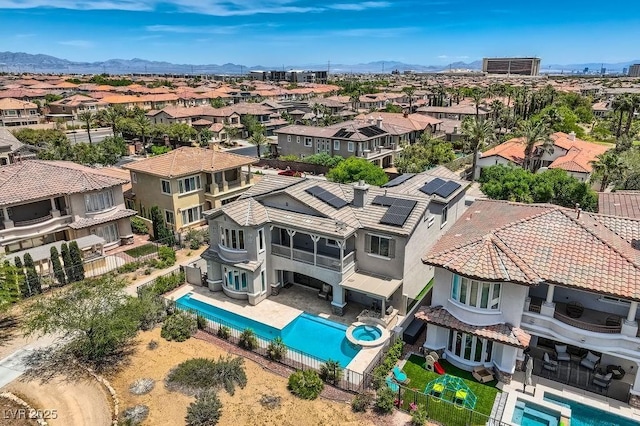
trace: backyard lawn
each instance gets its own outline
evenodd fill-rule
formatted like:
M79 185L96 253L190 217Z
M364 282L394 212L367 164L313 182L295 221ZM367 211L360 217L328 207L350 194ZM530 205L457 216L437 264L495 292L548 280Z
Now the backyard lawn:
M137 258L150 254L157 252L157 248L155 244L150 243L144 245L133 248L125 251L125 253L132 257Z
M495 387L496 381L490 382L486 385L475 381L470 373L459 369L444 360L439 360L442 366L448 374L462 378L471 391L476 395L477 399L474 413L462 408L456 407L451 403L427 396L423 393L427 384L441 376L424 368L424 358L413 354L407 361L403 369L409 379L408 388L414 391L408 390L402 395L402 403L405 409L412 403L419 405L426 405L428 414L431 419L439 421L446 425L485 424L488 420L486 416L490 415L498 391Z

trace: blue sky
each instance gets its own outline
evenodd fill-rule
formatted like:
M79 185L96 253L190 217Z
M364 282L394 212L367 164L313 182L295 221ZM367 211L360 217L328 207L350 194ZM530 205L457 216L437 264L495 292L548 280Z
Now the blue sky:
M492 0L482 2L474 0L376 0L368 1L344 0L163 0L0 0L0 51L18 51L47 54L77 61L96 61L114 58L130 59L134 57L178 63L209 64L232 63L269 66L338 63L350 64L380 60L393 60L416 64L446 64L457 61L469 61L488 56L530 55L542 57L543 63L614 62L640 59L640 1L632 0L581 0L550 1Z

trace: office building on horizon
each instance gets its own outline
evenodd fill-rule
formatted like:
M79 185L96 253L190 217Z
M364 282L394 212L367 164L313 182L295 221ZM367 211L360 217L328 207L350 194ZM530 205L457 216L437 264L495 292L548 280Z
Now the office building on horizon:
M489 74L517 75L530 76L535 76L539 75L541 58L483 58L482 72Z

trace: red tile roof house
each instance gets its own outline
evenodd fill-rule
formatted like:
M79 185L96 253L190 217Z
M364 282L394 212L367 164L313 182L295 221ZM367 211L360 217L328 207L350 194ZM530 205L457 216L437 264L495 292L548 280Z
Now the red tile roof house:
M592 170L591 162L597 160L597 156L607 151L609 146L589 142L576 138L574 133L568 134L561 132L557 132L550 135L554 148L552 153L544 153L540 159L542 166L551 169L557 168L566 170L572 176L583 182L589 181ZM477 162L476 177L479 177L482 168L499 164L508 165L523 165L525 145L522 138L514 138L482 153Z
M434 283L431 306L420 307L415 317L427 322L425 350L441 351L449 362L468 371L479 365L493 369L500 381L509 382L517 364L524 360L523 350L530 347L553 354L555 345L568 345L596 353L601 367L624 365L628 376L615 387L628 387L632 405L640 406L640 361L637 306L640 299L640 220L583 212L551 205L520 204L502 201L480 200L472 204L454 225L422 258L423 263L435 267ZM579 368L580 359L575 357L573 368Z

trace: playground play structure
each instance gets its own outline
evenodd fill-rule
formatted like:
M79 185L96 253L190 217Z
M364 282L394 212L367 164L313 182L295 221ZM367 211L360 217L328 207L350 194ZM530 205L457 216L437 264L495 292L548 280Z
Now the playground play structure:
M446 374L445 374L428 383L425 389L424 393L433 397L434 401L443 400L452 402L456 408L467 408L473 410L475 407L477 401L477 397L465 383L463 379Z
M430 371L441 375L445 374L445 370L438 361L439 361L439 357L437 353L432 351L425 358L425 363L424 368Z

